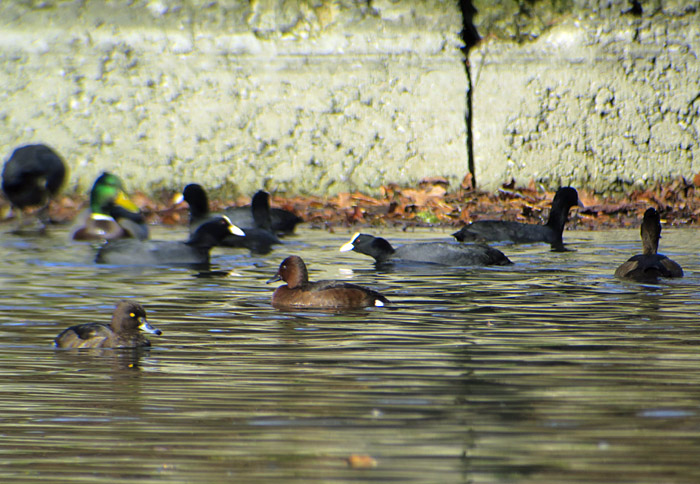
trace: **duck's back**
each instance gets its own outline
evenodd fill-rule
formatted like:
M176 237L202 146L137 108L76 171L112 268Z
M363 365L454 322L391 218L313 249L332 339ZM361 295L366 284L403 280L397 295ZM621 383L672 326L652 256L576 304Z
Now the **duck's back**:
M381 293L354 284L331 281L306 282L302 287L291 289L286 285L278 287L273 294L272 305L279 308L293 307L316 308L356 308L376 306L384 306L390 302Z
M555 235L550 227L543 225L530 224L511 221L489 220L482 220L473 222L467 225L454 234L455 238L460 241L510 241L514 243L532 243L543 242L552 244L555 240Z
M674 278L683 277L683 272L681 266L667 257L661 254L639 254L632 257L616 269L615 276L619 278L636 280L637 281L656 281L659 277Z
M46 145L28 145L16 149L3 167L2 176L2 189L13 204L20 207L44 204L47 198L56 194L63 183L66 173L65 164L57 154Z
M150 341L138 332L129 332L118 334L113 331L109 325L98 323L88 323L70 327L66 329L57 336L55 340L56 346L60 348L125 348L150 346Z
M206 264L209 260L208 250L194 248L183 242L173 241L140 241L132 239L121 239L108 242L98 252L96 262L101 263L123 265L145 265L168 264Z
M295 231L295 226L303 221L300 217L293 213L283 209L277 208L270 208L270 227L272 232L277 233L291 233ZM250 206L246 206L228 208L223 213L228 216L234 224L242 228L246 228L257 227Z
M70 327L66 329L57 336L55 340L56 346L62 348L96 348L112 346L115 335L108 325L96 323L90 323Z
M428 263L459 266L504 265L511 264L510 260L499 250L483 244L461 244L446 242L424 242L404 245L396 248L392 256L392 260L410 261Z
M111 217L91 214L89 211L87 211L79 217L83 221L72 231L71 238L74 240L84 241L95 240L112 240L126 237L127 235L123 228Z
M265 254L271 251L273 245L282 243L274 233L263 229L255 228L244 228L245 236L240 236L232 235L228 236L222 241L220 245L228 247L245 248L249 249L252 253Z
M272 208L270 213L271 217L271 227L274 232L281 233L293 233L297 224L303 222L303 219L292 212L279 208Z

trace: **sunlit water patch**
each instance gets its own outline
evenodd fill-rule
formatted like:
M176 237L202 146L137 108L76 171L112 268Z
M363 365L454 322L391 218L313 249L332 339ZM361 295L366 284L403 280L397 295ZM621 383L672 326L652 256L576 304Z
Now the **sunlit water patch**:
M697 230L665 229L661 250L684 267L686 278L642 285L613 279L615 267L640 250L638 230L564 233L570 252L552 253L545 245L497 245L516 263L511 267L483 268L376 269L370 257L337 251L352 233L304 229L266 256L252 256L243 251L215 249L210 269L99 266L93 263L96 247L68 242L68 231L59 228L43 239L1 235L0 246L5 262L0 281L0 482L449 482L692 482L700 479L696 456L700 453L700 291ZM298 254L306 261L312 279L341 279L380 289L393 303L390 307L346 312L275 310L268 302L276 284L266 285L284 256ZM65 351L52 348L52 339L67 325L109 320L118 298L137 298L147 309L150 322L164 333L150 337L153 347L142 351ZM449 238L449 231L381 232L393 243ZM345 460L352 455L370 455L375 465L365 469L351 468ZM185 230L154 227L154 238L184 239Z

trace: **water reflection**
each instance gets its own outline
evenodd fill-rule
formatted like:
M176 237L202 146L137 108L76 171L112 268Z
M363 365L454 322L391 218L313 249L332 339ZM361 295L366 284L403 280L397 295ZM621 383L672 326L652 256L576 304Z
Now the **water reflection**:
M305 229L265 257L216 248L209 271L157 267L125 268L96 266L92 246L69 243L64 228L53 229L47 238L0 237L0 248L6 261L0 277L0 393L0 482L118 482L129 481L208 482L241 481L284 482L518 482L610 482L696 481L700 403L700 291L695 230L664 229L664 252L685 267L686 278L646 286L612 278L616 266L638 250L638 230L565 234L573 252L551 253L546 246L499 246L515 265L485 269L425 268L408 271L376 270L364 256L336 252L349 235ZM392 308L346 312L278 311L269 305L273 288L264 284L285 256L295 253L308 261L312 279L344 279L381 290L394 303ZM55 335L68 325L108 321L117 298L135 298L144 304L151 322L165 333L147 350L62 351L50 346ZM387 232L397 243L448 236L448 231ZM351 469L345 460L352 454L369 455L378 461L373 469ZM181 238L180 229L155 228L154 238Z

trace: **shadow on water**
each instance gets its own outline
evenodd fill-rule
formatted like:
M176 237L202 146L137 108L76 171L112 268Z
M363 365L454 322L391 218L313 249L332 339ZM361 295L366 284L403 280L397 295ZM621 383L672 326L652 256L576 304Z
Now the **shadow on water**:
M615 267L638 251L638 230L565 234L573 252L551 253L546 246L499 246L516 264L500 268L423 268L376 270L370 258L337 250L351 236L304 229L265 257L216 248L208 270L156 267L124 268L95 265L93 246L67 242L67 228L50 228L47 238L0 236L5 265L0 277L0 393L0 482L248 482L610 482L691 482L700 478L697 465L700 400L700 291L697 236L693 230L667 229L662 243L664 251L684 267L686 278L647 286L613 279ZM283 258L293 253L304 257L313 280L341 279L378 288L392 301L391 307L345 312L275 310L268 302L276 284L265 285ZM146 308L150 322L163 331L149 350L54 350L52 340L67 325L109 321L117 298L137 298ZM383 234L399 243L449 237L446 231ZM350 468L345 459L354 454L372 456L377 466L366 469ZM181 237L179 231L156 227L154 238Z

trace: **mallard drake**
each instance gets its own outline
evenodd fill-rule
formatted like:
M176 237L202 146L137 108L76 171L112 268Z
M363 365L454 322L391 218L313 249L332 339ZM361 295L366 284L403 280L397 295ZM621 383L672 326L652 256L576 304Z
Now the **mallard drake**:
M129 199L124 191L121 179L117 176L104 171L94 182L90 195L90 210L82 225L73 231L72 236L73 240L109 240L132 237L141 240L147 239L149 234L148 227L143 216L137 206Z

